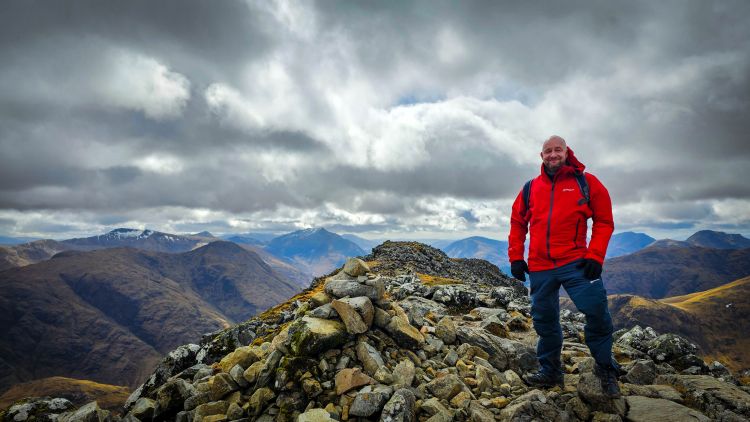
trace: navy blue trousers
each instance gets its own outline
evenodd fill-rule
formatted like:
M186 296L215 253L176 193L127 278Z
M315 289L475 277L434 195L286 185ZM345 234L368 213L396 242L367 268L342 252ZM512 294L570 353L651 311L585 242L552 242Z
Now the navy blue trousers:
M562 332L559 320L559 286L564 288L580 312L586 315L586 322L584 330L585 341L596 362L604 367L617 367L617 363L612 359L613 326L608 307L606 292L601 278L594 280L587 279L583 273L583 268L576 267L581 261L579 260L551 270L530 272L531 310L534 327L539 337L537 345L537 356L542 372L549 374L563 374L560 358L563 340Z

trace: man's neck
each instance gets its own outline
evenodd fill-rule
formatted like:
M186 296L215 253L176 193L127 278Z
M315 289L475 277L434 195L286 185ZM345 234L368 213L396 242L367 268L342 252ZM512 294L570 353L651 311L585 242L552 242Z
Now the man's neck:
M555 174L560 170L560 167L556 168L553 170L545 166L544 169L545 169L545 173L548 175L551 180L554 179Z

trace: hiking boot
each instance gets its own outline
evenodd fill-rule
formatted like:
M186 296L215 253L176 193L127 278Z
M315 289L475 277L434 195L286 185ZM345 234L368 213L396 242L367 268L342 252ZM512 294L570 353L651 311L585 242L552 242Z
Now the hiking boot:
M534 373L526 374L522 377L526 383L531 386L540 387L550 387L559 386L564 389L564 379L562 374L557 375L557 376L544 373L544 372L539 371Z
M594 373L600 381L603 392L608 398L613 399L620 398L621 396L620 390L617 377L619 371L615 368L604 368L597 364L595 364Z

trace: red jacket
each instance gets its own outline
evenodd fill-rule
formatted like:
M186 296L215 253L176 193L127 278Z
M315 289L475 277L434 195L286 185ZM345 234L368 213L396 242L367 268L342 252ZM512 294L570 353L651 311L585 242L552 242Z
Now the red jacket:
M568 147L566 163L555 175L552 181L546 173L542 163L541 174L533 180L529 200L529 209L524 212L523 188L519 193L512 207L508 253L511 262L524 259L524 246L527 232L530 232L530 239L528 265L530 271L542 271L556 268L581 258L591 258L603 264L609 240L614 230L611 202L608 191L596 177L588 173L585 174L590 192L590 204L577 205L582 196L581 191L574 176L574 172L584 172L585 166L577 160L572 150ZM589 217L593 219L592 237L587 247L587 221Z

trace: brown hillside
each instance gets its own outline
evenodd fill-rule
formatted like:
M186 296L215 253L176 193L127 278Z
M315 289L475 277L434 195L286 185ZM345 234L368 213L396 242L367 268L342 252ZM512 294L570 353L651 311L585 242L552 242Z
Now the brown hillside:
M658 333L674 332L688 338L698 346L705 358L718 360L734 371L750 369L750 340L746 335L750 330L750 276L706 291L657 300L631 295L608 295L610 309L616 329L632 327L636 325L653 327ZM569 298L561 298L561 308L576 310Z
M229 242L215 242L196 250L180 254L149 252L128 248L107 249L89 252L67 251L41 263L0 272L0 355L0 388L24 381L59 375L113 384L136 386L151 371L163 354L182 344L199 341L201 335L243 320L293 295L300 289L281 278L255 254Z
M61 377L49 377L15 385L10 389L0 396L0 409L7 408L16 401L27 397L38 396L59 397L69 399L75 406L81 406L96 399L100 407L114 411L119 411L131 392L127 387L102 384L90 381Z

